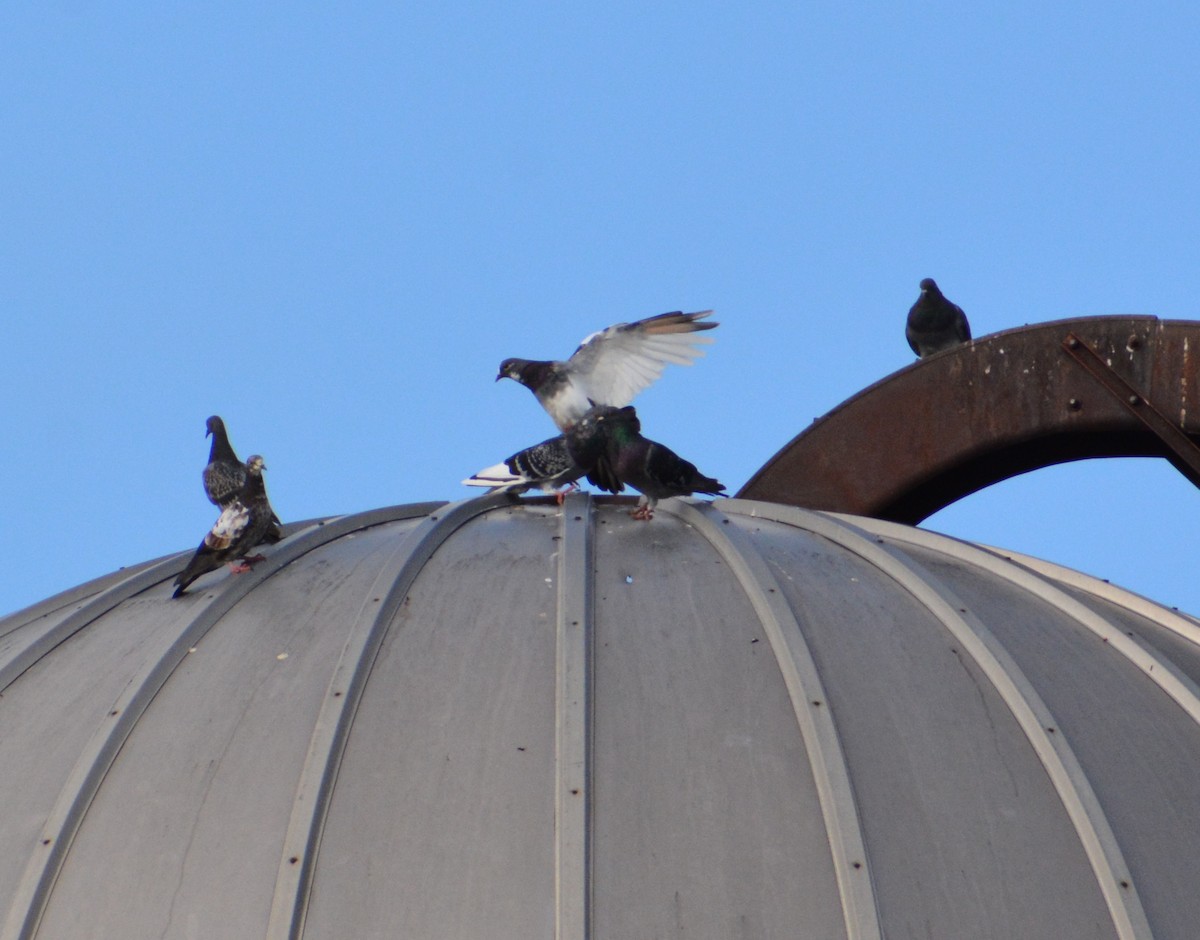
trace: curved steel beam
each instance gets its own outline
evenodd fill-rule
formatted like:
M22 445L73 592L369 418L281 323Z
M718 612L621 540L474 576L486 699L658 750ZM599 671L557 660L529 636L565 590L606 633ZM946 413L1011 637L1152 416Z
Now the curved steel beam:
M919 361L869 387L822 417L769 460L736 495L740 497L854 514L914 524L966 495L1015 475L1054 464L1095 457L1162 456L1200 486L1186 450L1200 442L1200 322L1118 316L1061 320L997 333ZM1123 386L1138 390L1139 401L1131 402L1086 368L1067 346L1072 335L1086 345ZM1138 412L1147 403L1191 440L1170 441Z

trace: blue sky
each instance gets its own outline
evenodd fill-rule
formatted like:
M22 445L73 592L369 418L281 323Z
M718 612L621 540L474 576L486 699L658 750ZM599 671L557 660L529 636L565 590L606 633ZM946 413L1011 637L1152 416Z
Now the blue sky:
M115 4L54 0L0 8L0 301L5 323L0 484L8 495L0 560L0 614L121 566L195 546L215 515L200 490L206 416L223 414L238 452L264 454L271 499L285 521L472 494L458 480L553 432L527 390L492 380L502 357L563 357L591 330L669 310L715 308L721 324L707 358L692 369L675 369L637 401L647 431L735 489L811 419L911 360L902 330L920 278L931 275L968 313L977 336L1045 319L1126 312L1189 319L1200 314L1199 6L1182 3L1007 3L992 9L958 3L567 4ZM928 520L927 527L1053 559L1198 613L1196 490L1162 461L1095 461L1033 473L969 498Z

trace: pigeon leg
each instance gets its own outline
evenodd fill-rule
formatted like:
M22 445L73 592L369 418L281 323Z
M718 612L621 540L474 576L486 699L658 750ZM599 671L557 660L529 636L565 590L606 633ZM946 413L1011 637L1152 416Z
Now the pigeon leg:
M556 493L556 502L560 507L563 503L566 495L574 492L580 489L578 482L572 482Z
M229 567L232 574L239 574L251 571L254 565L265 560L265 556L260 554L244 557L238 562L230 562Z
M635 510L631 511L630 515L635 519L643 521L650 521L653 517L653 513L658 501L643 494L639 498L638 504Z

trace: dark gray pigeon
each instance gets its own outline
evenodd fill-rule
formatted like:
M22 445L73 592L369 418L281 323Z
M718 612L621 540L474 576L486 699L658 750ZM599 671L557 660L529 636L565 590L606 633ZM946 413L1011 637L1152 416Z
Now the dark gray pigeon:
M223 508L236 499L246 481L246 467L237 457L229 441L225 426L221 417L215 415L208 418L206 424L206 436L212 437L209 460L203 472L203 482L206 495L213 504Z
M713 341L696 333L714 328L719 324L699 322L713 311L691 313L671 312L630 323L620 323L588 336L567 361L542 361L511 358L501 362L497 379L512 378L530 389L561 431L566 431L594 404L621 406L629 404L637 394L660 377L667 364L689 365L704 352L698 346Z
M633 407L594 406L566 434L568 450L594 485L612 492L620 492L626 484L642 493L637 508L632 514L635 519L649 520L659 499L696 493L719 495L726 489L722 483L701 473L694 465L665 446L640 435L640 421Z
M525 449L509 457L502 463L489 467L462 481L464 485L492 487L493 492L505 492L516 495L537 486L546 492L553 492L563 485L569 487L564 493L576 488L575 482L583 475L583 471L572 459L563 436L559 435ZM564 494L559 492L559 503Z
M910 310L907 318L906 337L911 348L921 358L970 341L971 335L969 324L963 310L944 296L933 279L925 278L920 283L920 296Z
M249 570L253 564L264 559L261 555L252 556L248 553L256 546L265 542L277 542L282 536L278 523L269 503L262 475L265 466L261 456L252 455L245 464L246 480L239 492L223 508L216 522L204 538L188 565L175 580L174 598L180 598L192 582L207 572L215 570L230 561L231 572L238 573ZM242 558L242 564L234 565L232 560Z
M209 461L203 472L203 480L206 497L215 505L223 509L238 497L247 480L246 466L237 457L229 441L225 426L221 417L214 415L206 420L206 436L212 436L213 440L210 449ZM282 538L281 521L272 513L274 538L269 541L277 541Z

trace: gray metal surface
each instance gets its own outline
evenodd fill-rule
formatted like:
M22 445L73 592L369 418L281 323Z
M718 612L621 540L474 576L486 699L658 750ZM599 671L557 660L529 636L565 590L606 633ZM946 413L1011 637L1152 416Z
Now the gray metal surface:
M651 524L629 519L629 501L572 495L566 501L489 499L386 509L299 527L249 575L209 574L185 600L170 600L171 581L189 552L100 579L0 621L0 938L556 938L1089 938L1192 938L1200 918L1200 687L1200 629L1195 619L1053 564L890 523L739 499L707 505L668 500Z

